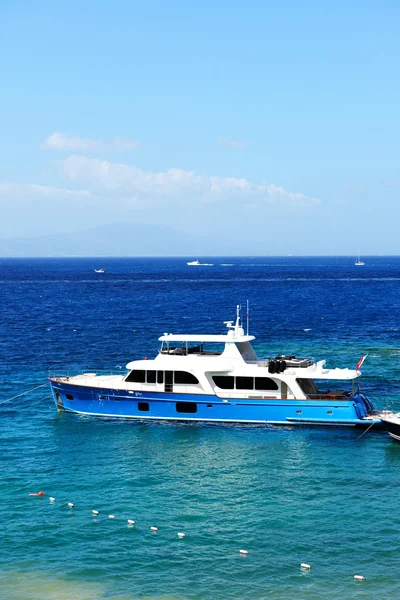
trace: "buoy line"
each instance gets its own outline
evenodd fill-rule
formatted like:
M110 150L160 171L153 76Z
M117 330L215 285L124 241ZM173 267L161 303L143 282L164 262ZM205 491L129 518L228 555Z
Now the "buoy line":
M42 384L31 389L27 391L9 398L0 402L0 405L13 400L20 397L30 393L38 389L50 385L46 382L45 384Z

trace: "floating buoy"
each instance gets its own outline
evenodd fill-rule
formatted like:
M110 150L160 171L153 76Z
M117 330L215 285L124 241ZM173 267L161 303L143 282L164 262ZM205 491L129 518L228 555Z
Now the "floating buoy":
M42 491L39 491L37 495L39 496L43 496L46 494Z
M128 522L128 526L133 526L135 523L135 521L130 519L128 519L127 524Z
M177 532L179 533L177 534L179 538L181 538L185 537L185 533L181 532Z
M248 551L246 550L241 550L238 552L242 555L248 555Z
M39 495L36 493L30 493L29 496L32 497Z
M361 575L354 575L354 579L358 581L362 581L365 580L365 577Z
M109 515L109 517L107 518L111 519L115 519L115 515Z
M55 498L53 497L49 497L49 500L52 504L55 500Z
M150 527L151 531L156 532L158 531L158 528L154 526L152 526Z
M301 563L300 565L301 569L307 570L311 569L311 566L309 564L305 563Z
M68 506L69 508L73 508L74 506L74 504L70 502L69 501Z
M95 516L97 516L99 513L100 512L96 510L92 510L92 514Z

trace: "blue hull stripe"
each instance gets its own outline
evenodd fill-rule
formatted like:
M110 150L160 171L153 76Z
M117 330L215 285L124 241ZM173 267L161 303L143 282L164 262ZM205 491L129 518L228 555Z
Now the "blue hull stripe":
M289 400L236 398L222 399L213 395L202 395L155 392L137 392L129 393L125 390L119 390L73 385L66 382L50 381L53 395L58 409L90 416L128 419L155 420L196 421L230 423L253 423L257 424L294 425L369 426L375 423L372 419L364 420L358 417L353 400ZM380 423L379 419L375 421L376 425Z

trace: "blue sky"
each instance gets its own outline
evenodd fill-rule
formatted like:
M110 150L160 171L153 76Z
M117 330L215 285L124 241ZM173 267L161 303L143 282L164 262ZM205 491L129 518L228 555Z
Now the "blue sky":
M398 65L400 45L398 30L400 6L396 0L323 2L314 0L184 2L179 0L138 2L125 0L103 1L35 2L18 1L0 4L1 90L0 200L2 207L0 237L13 238L77 231L90 227L124 222L162 226L219 239L222 255L226 240L238 239L238 255L261 251L266 254L355 254L399 254L398 229L400 186L399 143L400 78Z

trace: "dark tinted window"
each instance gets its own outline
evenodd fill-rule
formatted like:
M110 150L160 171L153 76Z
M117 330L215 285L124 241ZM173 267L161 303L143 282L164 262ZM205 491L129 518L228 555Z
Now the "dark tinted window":
M157 382L158 384L162 384L164 379L163 377L164 373L163 371L157 371Z
M152 370L148 370L150 371L147 371L147 383L156 383L156 371Z
M180 371L176 371L174 374L174 383L177 384L198 384L199 382L197 378L192 374L188 372Z
M177 402L176 405L176 411L179 413L188 413L193 414L197 412L197 404L193 402Z
M278 386L276 382L269 378L263 377L256 377L255 380L255 389L258 390L277 390Z
M73 400L73 396L70 394L66 394L66 398L70 400Z
M149 411L149 403L145 402L139 402L138 405L138 410L141 411Z
M240 390L248 389L252 390L254 386L254 381L252 377L236 377L236 389L242 389Z
M233 389L234 387L234 377L232 376L214 376L213 379L214 382L219 388L224 389Z
M125 381L128 382L137 382L144 383L145 381L145 371L143 370L132 370L127 376Z

